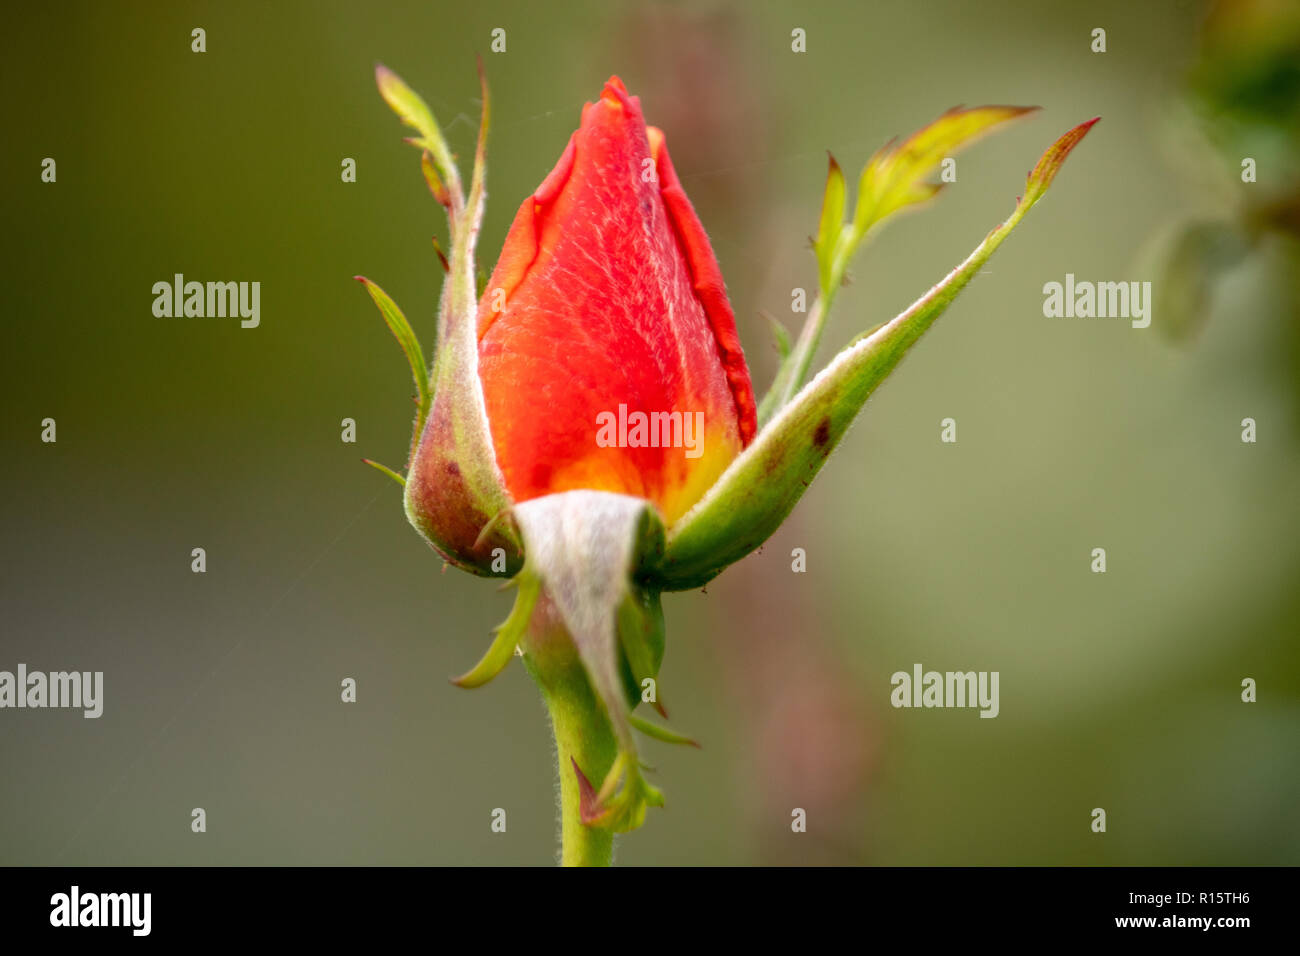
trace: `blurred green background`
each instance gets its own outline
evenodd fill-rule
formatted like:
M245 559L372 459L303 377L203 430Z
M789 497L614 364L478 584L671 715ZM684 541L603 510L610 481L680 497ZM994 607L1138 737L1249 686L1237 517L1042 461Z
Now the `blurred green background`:
M816 285L810 249L829 147L847 170L956 103L1037 103L1043 112L960 155L957 180L931 208L893 223L861 256L827 333L823 356L925 292L1009 212L1039 152L1070 125L1103 115L1040 206L881 390L786 525L767 545L699 593L670 596L662 692L676 726L703 741L703 751L645 745L669 804L617 846L621 864L1234 864L1300 862L1300 475L1295 232L1264 227L1194 303L1194 324L1158 312L1146 331L1116 320L1051 320L1041 314L1045 281L1162 279L1139 264L1154 238L1189 219L1232 220L1243 195L1294 196L1295 127L1269 103L1294 104L1294 68L1253 80L1266 104L1190 152L1177 134L1233 112L1240 89L1203 82L1262 62L1249 46L1289 35L1274 26L1246 33L1233 65L1215 64L1213 37L1281 4L1232 5L1209 20L1201 3L564 3L33 4L11 10L4 51L3 418L0 668L104 670L106 711L98 721L67 711L0 711L0 864L545 864L554 860L556 771L544 708L519 665L476 693L446 683L476 660L510 603L491 583L448 571L405 522L397 488L358 459L403 465L412 412L408 369L354 273L379 281L430 341L440 275L428 239L446 228L371 74L381 60L426 96L462 156L473 151L477 52L483 53L495 103L482 264L489 269L520 200L550 171L588 100L617 72L662 129L725 272L757 388L776 366L764 310L793 326L791 288ZM924 667L1000 671L1001 715L889 707L889 674ZM192 279L261 281L261 327L244 331L234 319L155 319L150 286L179 272ZM1275 150L1249 186L1236 173L1262 127ZM1089 573L1092 548L1107 548L1108 573ZM940 444L940 421L957 419L959 443ZM342 678L358 680L358 703L339 702ZM207 574L190 573L191 548L207 549ZM791 833L791 808L808 810L808 833ZM58 444L40 442L42 418L57 419ZM192 807L207 810L208 833L190 833ZM340 442L341 418L358 421L356 445ZM1258 703L1239 701L1243 677L1258 681ZM57 159L57 184L40 182L42 158ZM1239 440L1243 417L1258 421L1258 443ZM1090 832L1092 808L1107 809L1108 832ZM1090 52L1092 28L1107 29L1107 53ZM340 182L342 158L357 159L357 183ZM791 573L793 547L807 549L807 574ZM507 30L507 52L488 52L494 27ZM206 29L207 53L191 53L191 28ZM807 31L807 53L790 52L792 28ZM507 833L490 832L495 807L507 809Z

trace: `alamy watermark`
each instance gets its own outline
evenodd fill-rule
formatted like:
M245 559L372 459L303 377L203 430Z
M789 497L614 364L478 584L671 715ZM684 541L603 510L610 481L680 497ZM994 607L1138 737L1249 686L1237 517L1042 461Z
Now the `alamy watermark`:
M928 708L979 707L981 718L996 718L1000 710L999 699L999 672L974 671L950 672L924 671L920 663L915 663L912 672L898 671L891 676L891 705L896 708L924 707Z
M151 931L151 893L82 893L78 885L72 885L68 893L57 893L51 896L50 925L54 927L130 927L134 936L148 936Z
M0 708L61 708L82 709L84 718L99 718L103 711L103 672L28 671L26 664L18 663L16 672L0 671Z
M1129 318L1133 328L1147 328L1151 321L1152 282L1131 281L1111 282L1076 281L1073 273L1067 273L1064 283L1049 281L1043 287L1044 300L1043 315L1050 318Z
M643 448L682 448L687 458L699 458L703 452L704 412L628 412L627 404L619 404L617 413L605 410L596 415L596 444L600 447Z
M242 328L256 328L260 323L260 281L214 282L185 281L183 274L177 273L170 282L164 280L155 283L152 288L154 299L152 310L155 317L240 317Z

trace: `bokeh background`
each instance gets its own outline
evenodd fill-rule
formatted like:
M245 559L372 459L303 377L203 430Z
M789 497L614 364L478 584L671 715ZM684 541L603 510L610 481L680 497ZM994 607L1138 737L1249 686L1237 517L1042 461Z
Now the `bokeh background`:
M847 170L955 103L1037 103L1043 112L960 155L957 180L932 207L894 222L860 257L828 331L823 355L897 312L955 265L1010 209L1040 151L1075 122L1103 116L1038 208L876 396L790 520L766 546L698 593L670 596L662 691L676 726L701 740L703 751L645 745L669 804L617 847L625 864L1239 864L1300 862L1300 386L1296 283L1297 31L1290 4L950 2L136 3L29 4L11 9L0 64L4 125L0 668L105 671L104 717L61 711L0 711L0 864L549 864L555 855L554 755L542 702L519 665L476 693L446 683L477 659L511 600L491 583L448 571L405 522L397 488L358 459L402 465L412 416L409 371L354 273L383 284L430 341L440 274L428 239L446 228L371 74L381 60L425 95L462 156L471 153L477 107L474 53L483 53L495 103L482 263L489 269L520 200L546 175L603 80L617 71L665 134L726 275L757 386L770 382L776 357L763 311L793 326L791 288L816 285L810 249L829 148ZM1071 273L1088 280L1155 280L1154 325L1042 317L1042 285ZM1001 715L889 707L889 674L924 667L1000 671ZM153 317L151 285L178 272L195 279L261 281L262 323ZM1258 159L1258 183L1240 182L1241 157ZM957 419L959 443L941 444L939 421ZM1092 548L1107 548L1108 573L1089 572ZM190 573L191 548L207 549L207 574ZM57 419L57 445L39 441L42 418ZM358 421L358 443L340 442L341 418ZM207 810L208 833L190 832L191 808ZM808 811L808 833L791 833L791 808ZM359 701L340 703L342 678L356 678ZM1240 702L1242 678L1258 681L1258 703ZM340 182L342 158L357 159L358 182ZM1258 421L1258 443L1240 441L1242 418ZM1092 808L1107 809L1107 833L1090 832ZM39 181L45 156L57 159L57 184ZM807 549L807 573L791 573L792 548ZM207 53L190 52L192 28L206 29ZM489 52L494 27L507 30L507 52ZM505 835L488 827L495 807L508 810ZM1094 27L1107 30L1107 53L1090 52ZM794 27L807 31L807 53L790 51Z

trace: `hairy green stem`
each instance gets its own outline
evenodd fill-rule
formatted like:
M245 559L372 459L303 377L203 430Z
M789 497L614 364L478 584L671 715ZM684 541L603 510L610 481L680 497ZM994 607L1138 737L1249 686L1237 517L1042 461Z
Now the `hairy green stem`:
M849 257L842 257L833 267L830 285L820 291L814 301L790 355L783 361L769 390L764 396L758 408L758 422L760 429L783 407L790 402L808 380L811 367L837 291L843 281Z
M618 752L611 725L591 687L573 642L547 597L541 597L522 643L525 665L541 690L552 721L558 757L561 846L560 863L564 866L608 866L612 861L614 833L609 829L584 825L581 819L579 782L574 769L574 761L596 788L600 787Z
M598 768L606 770L612 765L616 752L614 737L589 688L585 686L581 695L547 694L547 700L556 740L560 780L561 864L565 866L607 866L612 862L613 832L608 829L588 826L582 823L580 813L580 790L573 764L575 760L585 773L594 775L594 785L598 787L604 776Z

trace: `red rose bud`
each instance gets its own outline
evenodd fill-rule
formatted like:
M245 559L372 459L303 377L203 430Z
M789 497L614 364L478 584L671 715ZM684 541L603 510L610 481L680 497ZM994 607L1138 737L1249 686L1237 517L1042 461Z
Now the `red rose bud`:
M453 174L444 177L452 229L452 253L440 324L431 405L409 465L406 510L412 523L449 561L469 570L492 574L517 570L518 544L506 522L489 523L514 503L568 490L610 491L647 499L670 524L697 502L756 434L756 402L722 278L707 237L679 182L660 131L646 126L637 100L613 77L596 103L590 103L557 166L521 207L506 238L500 258L474 315L464 296L472 284L473 243L481 213L481 151L467 203ZM417 143L436 157L445 152L437 127L417 96L386 71L379 79L391 106L425 135ZM493 566L493 549L505 545L510 567Z
M381 95L418 135L426 181L450 218L450 236L435 365L429 374L417 337L397 305L372 282L365 285L407 357L417 386L415 441L406 478L380 467L404 485L408 519L450 562L479 573L511 575L519 593L514 608L478 665L455 681L471 688L492 679L520 649L551 710L560 762L565 862L608 862L611 842L593 831L634 829L663 796L642 775L632 730L681 744L690 740L633 715L645 677L656 677L665 647L660 592L698 587L764 542L788 515L871 395L1044 194L1065 159L1096 121L1083 122L1060 137L1035 165L1013 212L960 264L905 311L852 342L810 381L811 365L833 298L858 247L884 220L937 194L931 174L945 157L1028 109L998 106L950 110L906 140L878 151L863 168L851 213L845 175L832 158L816 237L819 294L761 409L757 407L718 265L670 161L662 133L645 125L638 101L613 77L583 118L555 169L520 207L482 299L475 292L474 247L483 213L488 96L483 85L483 117L469 190L465 191L444 138L423 100L388 70L376 70Z
M755 434L756 418L753 390L720 272L707 237L673 169L662 132L645 124L639 103L614 76L596 102L585 105L581 124L554 170L519 209L478 309L479 370L496 457L510 495L518 502L557 492L582 489L618 492L651 500L670 524L698 500Z

